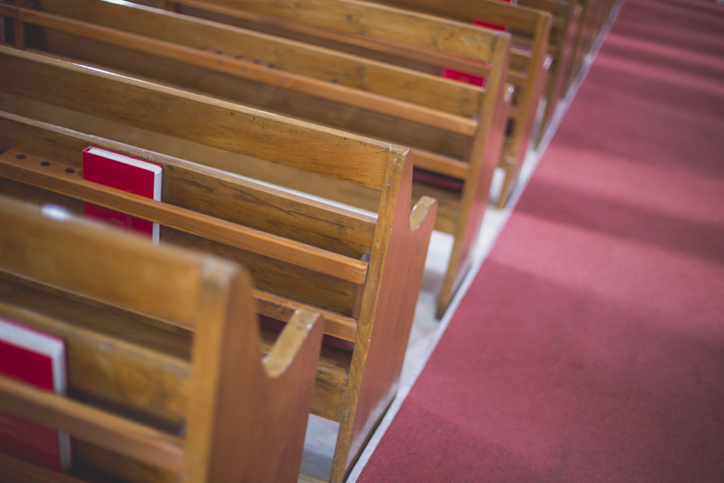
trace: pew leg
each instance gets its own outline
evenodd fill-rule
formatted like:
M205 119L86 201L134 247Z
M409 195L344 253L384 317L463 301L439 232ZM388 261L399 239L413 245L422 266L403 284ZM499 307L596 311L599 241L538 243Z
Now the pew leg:
M462 237L456 235L447 270L444 276L437 303L436 310L436 316L439 320L443 317L469 267L469 260L465 257L461 257L462 247Z
M516 157L509 154L502 157L499 167L503 169L504 173L503 183L496 203L497 208L501 209L504 208L507 203L511 193L516 184L519 170L515 162Z

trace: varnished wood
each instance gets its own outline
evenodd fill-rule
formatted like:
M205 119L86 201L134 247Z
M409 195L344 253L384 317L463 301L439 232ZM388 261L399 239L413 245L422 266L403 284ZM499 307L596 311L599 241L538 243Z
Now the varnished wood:
M89 145L97 143L108 149L137 157L150 156L150 160L162 164L165 169L163 199L167 203L230 221L241 222L250 227L327 250L332 250L359 259L370 248L374 232L374 218L344 210L235 176L202 168L175 158L152 153L127 145L19 117L7 112L0 112L0 147L32 151L35 155L56 160L79 172L82 168L81 158L77 153ZM218 199L233 201L233 210L228 202L208 203L203 197L211 189ZM208 151L213 159L218 159L221 151ZM305 227L313 222L317 228L313 232ZM230 166L217 164L217 168L229 170ZM47 143L37 143L38 137L49 140Z
M497 165L504 138L503 134L510 104L511 88L500 79L496 85L490 78L488 89L494 89L499 93L495 98L497 104L490 107L486 114L489 118L490 133L473 147L477 150L476 155L489 164L479 166L475 173L471 173L472 183L466 183L462 193L461 209L460 218L467 221L464 225L459 223L456 227L455 239L449 261L449 266L444 276L437 306L437 315L441 317L451 301L465 274L471 263L470 253L482 225L483 213L488 204L488 195L493 171L491 167ZM501 51L497 61L507 63L509 52Z
M184 461L184 450L182 441L147 427L70 400L5 377L0 376L0 405L4 411L49 427L54 427L81 439L98 444L140 460L178 473L182 472Z
M214 178L221 175L155 153L152 160L161 163L166 170L166 188L163 194L166 201L217 216L222 216L229 221L254 225L254 220L268 219L269 223L255 226L289 237L301 238L306 241L322 241L327 248L347 253L351 242L362 233L364 242L349 254L358 262L363 253L370 250L375 221L367 216L356 214L269 188L259 191L262 187L227 176L226 181L233 187L232 196L226 197L218 190L212 191L214 198L207 199L208 191L205 187L215 186ZM351 314L351 297L354 291L345 287L337 277L322 277L315 271L294 269L253 253L247 254L226 250L220 245L200 245L201 239L197 237L192 240L163 226L161 233L162 240L189 247L208 247L248 265L257 275L257 300L265 306L261 313L287 321L288 315L281 316L291 306L305 306L288 299L304 300L314 305L336 310L339 314L326 320L326 333L348 340L353 336L356 323L343 314ZM61 160L60 164L80 169L80 152L86 146L93 144L141 157L148 155L143 151L116 143L4 113L0 115L0 125L5 128L0 134L0 140L6 145L18 145L47 159ZM192 193L196 198L174 196L173 192L188 182L197 188ZM310 276L316 279L311 286L324 291L321 295L310 289ZM188 169L197 175L192 178L183 173ZM47 177L39 177L40 183L48 183ZM82 215L82 202L75 212ZM27 160L16 160L11 157L11 164ZM70 200L56 201L66 205ZM48 142L38 143L36 139L43 139ZM269 291L276 293L276 297L268 295ZM312 224L316 230L308 229Z
M519 4L543 10L553 14L554 18L551 36L550 52L554 58L551 70L550 78L546 91L547 105L543 121L544 127L548 125L552 117L559 99L565 96L572 82L580 71L585 56L589 51L611 11L615 2L603 1L590 2L586 0L519 0ZM539 131L538 143L541 140L544 130Z
M4 453L0 452L0 468L3 472L5 478L12 482L19 483L51 482L58 483L85 483L78 479L67 475L60 474L52 470L27 462Z
M342 72L336 71L333 78L317 79L309 75L310 69L307 65L303 76L284 68L287 63L277 54L273 60L262 63L253 58L245 59L230 52L209 51L137 34L126 32L72 19L60 19L56 16L28 9L19 9L17 15L20 20L56 30L65 31L147 53L190 63L196 66L240 76L247 79L337 101L422 123L445 128L453 132L469 135L474 129L474 121L465 117L425 106L424 99L405 99L405 91L398 90L399 95L392 102L387 98L381 99L376 91L384 91L383 86L390 84L381 82L384 77L399 75L400 71L382 64L360 67L346 66L358 78L361 67L365 69L363 81L365 90L352 89L345 83ZM309 54L288 41L268 37L259 39L249 33L241 39L248 41L239 43L240 31L227 29L238 35L228 35L221 41L238 45L238 52L255 51L260 39L269 43L280 43L290 51L290 55ZM85 15L86 19L95 21L102 20L113 25L132 26L144 33L154 31L152 26L143 24L136 14L131 24L120 22L126 17L113 15L114 4L100 5L94 16ZM215 30L199 29L204 23L185 21L181 18L165 15L178 23L178 31L184 30L187 34L184 39L202 38ZM454 90L437 79L419 75L415 82L432 84L428 89L432 92L440 92L443 98L445 90ZM351 64L349 57L316 49L315 56L346 57L347 64ZM65 2L57 8L67 16L69 3ZM138 6L136 13L147 13ZM189 27L197 27L198 32L189 31ZM311 71L314 76L319 77L319 71ZM44 1L44 7L51 2ZM159 13L148 12L153 16Z
M27 325L64 337L69 345L69 358L72 363L69 382L72 391L86 398L124 408L135 413L142 408L145 415L165 427L178 427L185 411L187 402L184 396L188 389L186 378L190 372L192 332L173 330L168 325L175 322L140 319L137 315L105 306L100 308L90 305L88 300L74 298L69 294L38 285L2 274L5 279L0 278L0 298L13 306L14 313L8 312L8 316L22 317ZM342 397L349 380L351 352L324 346L317 367L317 378L312 404L312 413L336 421L342 420ZM271 350L278 336L276 332L265 329L262 333L261 349L266 353ZM94 364L92 356L94 347L108 347L102 364ZM147 386L144 380L137 380L136 368L152 376L155 382L152 388ZM75 322L75 326L69 329L58 324L55 319ZM42 314L27 315L43 306ZM292 319L294 312L283 318L287 322ZM132 359L142 355L140 362ZM150 356L150 351L161 354Z
M544 85L547 79L547 73L550 63L547 58L549 35L552 16L547 12L510 5L493 0L457 0L442 2L431 0L384 0L382 3L431 14L458 21L469 22L476 19L483 20L491 24L508 27L518 36L523 36L531 39L529 50L511 50L507 80L518 88L516 99L511 109L512 132L502 152L498 165L504 172L503 182L497 202L498 207L504 207L516 183L519 171L528 150Z
M275 236L181 208L160 204L142 196L111 189L101 185L83 180L77 172L67 173L69 168L59 163L51 163L47 166L42 166L43 158L13 150L9 150L0 156L0 176L22 182L67 195L102 206L116 209L135 216L215 241L303 267L308 268L358 284L363 283L366 273L366 263Z
M261 219L268 203L289 207L291 217L299 209L309 221L307 231L319 231L319 223L331 231L337 225L334 237L338 238L346 257L367 268L362 295L355 303L355 284L310 268L295 268L294 263L283 262L275 256L244 255L205 237L186 233L180 223L178 230L162 227L162 239L235 259L239 257L250 262L252 273L261 277L262 282L297 294L300 298L288 297L276 291L271 293L261 285L255 293L259 311L286 322L290 308L316 306L326 307L323 313L330 313L329 334L354 343L352 352L325 346L318 361L318 374L314 387L311 412L340 422L347 427L353 427L357 418L368 418L366 405L359 407L355 401L360 398L377 407L386 407L389 402L371 401L376 398L391 396L391 392L372 392L365 383L367 376L366 364L382 364L370 360L366 353L369 349L370 335L376 325L390 325L406 341L397 341L383 354L374 357L394 360L403 357L419 289L424 258L434 222L436 205L431 199L423 197L413 211L411 195L411 156L407 150L392 145L365 139L361 148L374 160L381 147L387 155L383 168L384 179L372 183L376 169L373 162L369 165L370 177L337 172L335 167L327 168L326 163L341 166L342 161L334 156L334 144L316 144L307 152L316 164L310 171L301 171L332 181L339 179L365 190L377 187L376 216L353 215L341 208L331 207L325 213L326 202L312 202L301 195L279 195L280 201L275 201L275 188L262 189L250 180L237 183L232 176L207 173L209 167L184 167L184 161L170 159L160 154L169 146L184 149L189 145L187 139L170 139L172 133L154 133L153 118L160 115L149 111L144 125L135 121L140 112L125 118L116 111L120 106L96 105L95 118L82 105L77 111L70 99L85 94L70 83L62 84L64 75L56 76L56 70L77 72L78 67L54 60L51 67L36 54L8 51L8 57L19 56L42 72L46 81L60 82L66 89L52 89L38 100L32 90L19 92L17 83L0 95L0 104L10 112L0 117L0 123L16 127L0 134L0 150L10 157L21 147L29 160L51 157L51 163L69 167L78 166L63 159L78 144L90 139L82 132L70 132L64 127L47 125L47 120L68 125L75 130L97 132L95 127L112 137L121 133L132 133L141 145L154 152L114 143L120 151L162 163L172 174L164 185L164 195L187 177L177 174L183 171L197 170L196 183L206 180L232 188L240 195L250 186L250 193L260 193L265 201L254 219ZM181 108L191 101L214 104L218 102L155 85L152 89L162 89L167 95L168 106L178 106L177 115L189 115ZM199 198L198 207L213 205L216 201L226 206L214 209L212 217L233 209L233 198L217 196L217 190L204 190L200 188L193 192ZM410 230L413 222L421 226L407 240L406 251L416 255L409 257L400 255L390 259L387 249L391 242ZM137 86L137 82L109 73L94 71L93 76L97 76L128 96ZM221 153L215 143L191 133L182 132L179 137L192 137L198 142L188 153ZM375 303L381 296L383 282L388 291L384 296L395 300L397 315L389 318ZM379 384L385 384L393 392L401 368L394 365L379 376ZM343 464L356 458L356 454L350 454L351 440L340 433L339 459ZM348 254L364 244L368 243L369 262L361 260L361 254L353 258ZM272 344L280 342L278 338L264 330L263 346L273 353ZM228 164L252 162L250 155L232 153ZM335 242L329 236L303 235L324 240L325 247L334 248ZM76 200L84 197L75 189L63 191L63 196ZM42 191L46 182L38 177L29 188ZM344 140L357 139L352 136L330 130L323 130ZM282 128L277 131L277 145L287 141ZM112 141L94 136L93 143L115 145ZM146 141L162 137L169 139L149 147ZM22 189L13 188L19 196L36 196ZM79 73L78 82L85 83L88 70ZM288 130L298 125L308 126L297 121L288 121ZM184 342L182 337L176 350L184 354ZM406 223L393 222L393 216L407 219ZM412 262L417 268L399 270L396 266L407 267ZM274 117L274 121L284 125L288 120ZM418 285L414 294L404 287ZM313 211L320 219L318 224L311 219ZM254 204L253 199L245 205L251 212ZM249 152L259 148L251 144L245 148ZM360 184L349 183L353 177L359 178ZM243 224L243 217L236 217L234 223ZM118 208L118 203L114 200L107 205ZM304 168L304 163L298 163L294 169ZM236 128L244 124L235 118ZM348 303L337 306L346 296ZM165 200L150 205L166 205ZM61 173L54 173L51 177L58 178ZM259 139L255 143L264 143L266 139ZM355 358L363 363L352 364ZM300 198L300 203L294 203L295 197ZM370 270L374 270L374 277L369 276ZM357 307L360 319L355 318ZM222 112L224 120L229 112ZM205 392L191 388L191 392ZM105 464L114 464L104 458ZM212 121L222 124L222 119ZM370 430L367 424L362 430ZM381 339L385 335L374 335ZM122 140L133 141L131 137Z
M386 114L392 120L407 119L421 125L428 124L444 130L437 134L429 129L416 141L384 117L385 126L376 134L383 138L391 130L400 132L387 137L409 136L398 139L413 147L422 147L430 142L430 135L449 137L450 131L470 136L475 130L476 122L471 118L478 113L474 107L480 100L480 89L372 61L364 61L345 55L307 46L303 49L283 39L255 38L252 33L217 25L223 35L210 29L207 23L145 10L110 4L99 4L79 12L68 8L85 2L65 2L57 6L47 0L42 5L65 15L74 14L88 21L98 21L121 28L123 32L83 22L80 30L78 20L50 16L43 12L23 10L18 13L20 17L91 38L113 42L109 32L114 32L123 48L155 53L163 58L174 58L173 52L176 47L187 53L193 45L193 55L182 55L184 62L243 78L267 82L250 74L252 70L266 69L269 73L276 72L280 80L269 83L283 85L285 91L303 92L365 108L353 112L358 119L368 110ZM306 111L290 110L286 101L286 113L300 116L318 115L315 120L361 132L374 128L380 121L380 115L363 125L344 124L339 120L343 114L328 118L320 117L318 101ZM444 174L459 176L464 163L420 149L420 162ZM313 75L327 81L323 88L312 91L297 88L298 82L308 78L296 74ZM84 41L72 49L75 55L104 63L89 51L88 40ZM128 64L118 61L124 54L119 51L111 52L104 57L117 67L129 70ZM178 72L183 69L173 67L174 77L165 76L164 80L191 88L200 87L179 79ZM246 103L266 97L264 92L234 99ZM159 79L161 74L157 70L136 70L135 73ZM234 52L254 52L254 61L238 59ZM143 24L167 22L165 29L143 29ZM158 32L155 39L132 33L139 30ZM142 69L141 64L158 64L137 56L136 69ZM204 89L219 96L234 97L232 93L213 90ZM203 70L187 75L197 79L206 75ZM284 57L292 47L294 55L294 63ZM275 104L264 103L259 107L279 109ZM456 150L458 156L465 156L465 145ZM383 95L385 100L368 96L367 92ZM162 42L163 48L153 48L154 42ZM175 44L179 37L183 38L184 46ZM354 99L358 94L363 96L357 105ZM252 90L252 84L241 84ZM339 90L342 98L333 93ZM420 104L418 108L409 103Z
M562 95L565 96L580 68L584 56L587 51L586 45L592 26L591 24L595 9L595 3L590 0L579 0L577 6L578 20L575 35L571 38L570 61L567 66L564 74L563 89Z
M370 46L362 39L375 38L386 42L390 51L404 51L404 44L447 55L453 55L488 63L494 54L489 46L495 33L487 33L488 38L480 37L480 31L469 24L442 22L432 16L407 14L403 11L381 5L375 6L355 0L344 0L332 3L322 0L303 0L290 4L268 1L224 0L203 1L193 0L180 0L173 3L249 18L270 23L288 21L284 26L304 31L304 24L325 28L330 39L339 39L341 34L356 36L361 46Z
M71 391L91 400L102 401L134 411L143 411L153 418L166 423L168 427L178 426L182 421L186 410L188 385L191 369L188 359L171 356L129 340L125 332L135 329L136 334L143 334L146 339L150 338L153 330L146 326L137 327L129 320L111 316L101 311L88 309L77 302L73 308L78 309L67 315L57 307L65 302L61 296L52 297L28 288L22 283L9 284L5 283L3 289L13 288L25 291L22 296L5 294L0 303L4 316L12 320L22 320L29 327L58 336L64 340L67 348L69 366L68 383ZM68 324L62 321L75 320L88 320L109 323L94 329ZM32 312L34 303L41 303L51 307L41 314ZM147 382L137 376L141 373L146 374L147 378L154 381L154 388L148 387ZM119 335L109 334L110 324L118 328ZM100 364L98 354L99 348L104 348L104 355ZM187 343L190 350L190 339Z
M121 83L115 82L118 78L81 65L64 63L48 57L35 57L31 63L11 49L0 46L0 61L4 71L13 74L0 77L0 89L9 93L26 96L41 102L52 100L59 106L109 119L118 116L138 127L168 135L183 136L187 139L212 146L316 172L323 163L325 167L324 173L371 187L381 188L389 148L384 144L350 134L344 138L333 130L287 119L282 121L276 116L230 103L193 94L173 91L159 85L127 78ZM59 94L72 88L75 93L73 101L64 100ZM316 146L319 159L310 160L308 152ZM134 101L140 98L144 99L143 109L138 109ZM282 136L287 140L282 146L272 141ZM177 104L173 116L166 115L173 103ZM47 75L55 79L54 84L46 84ZM158 116L150 117L149 112L157 112ZM329 146L324 151L318 146Z
M176 62L163 72L159 71L157 62L135 55L126 48L109 51L99 45L94 51L91 42L73 42L69 39L61 40L54 35L58 52L116 68L193 89L201 88L197 79L203 79L203 90L218 96L231 97L242 103L259 103L258 99L267 99L261 107L341 128L380 139L411 147L420 167L440 174L459 177L483 192L488 193L490 176L476 178L480 164L492 171L491 163L480 158L482 154L499 158L498 154L473 147L491 132L502 137L504 130L490 127L490 113L496 104L497 90L491 94L477 89L484 96L477 99L479 103L473 108L475 119L467 119L464 129L457 129L457 135L449 122L441 118L434 122L436 130L423 126L425 118L416 113L416 124L404 124L399 120L409 118L395 106L396 101L388 99L391 107L387 112L397 111L395 116L382 116L368 111L377 109L371 101L365 110L325 103L293 95L289 89L252 93L255 87L249 84L229 83L227 88L219 88L222 79L217 80L206 70L189 70L184 79L177 73L188 69L186 65ZM457 33L458 24L467 26L461 32L471 28L469 24L420 14L412 14L399 9L342 1L334 4L334 15L361 15L365 18L385 19L386 24L403 17L407 20L395 28L412 30L405 36L407 45L417 49L428 48L426 60L431 61L431 52L444 53L448 56L456 52L446 44L437 45L433 48L422 39L421 27L435 25L435 29L448 28ZM485 67L486 76L491 80L504 75L507 64L502 66L495 64L501 56L497 52L509 49L509 34L472 28L478 36L475 42L479 52L471 58L493 60L488 51L496 53L495 60ZM465 215L474 212L481 216L483 212L453 207L449 210L440 210L437 228L456 236L456 243L463 243L465 228L470 221ZM106 27L111 25L138 33L143 25L132 27L131 12L107 4L104 9L116 8L117 15L88 14L89 9L72 13L84 21L101 23ZM367 194L357 195L360 190L354 188L334 193L333 199L368 209L376 203ZM331 25L321 2L305 4L305 17L311 26L327 28ZM368 44L375 41L381 50L390 50L388 44L392 39L384 28L359 31L354 35L364 37ZM531 125L521 119L516 134L516 145L527 144L523 137L529 134ZM217 52L233 52L234 46L217 35L209 35L220 40L214 45ZM168 28L181 21L177 15L156 13L157 23L169 19ZM394 92L406 90L427 96L427 89L416 89L412 83L404 82ZM507 154L503 158L516 160L525 154L525 149L517 149ZM273 11L282 15L276 6L265 5L263 15L269 16ZM453 86L460 87L460 83L438 79L442 87ZM53 7L54 2L47 0L39 4L60 12L60 7ZM110 41L110 35L99 32L92 37ZM529 110L518 109L515 113L528 119ZM536 26L545 33L547 16L543 15L543 24ZM152 12L136 8L136 12L140 14L151 16ZM276 173L261 173L262 178L271 179ZM526 98L526 106L537 104L537 100ZM528 88L526 96L533 96L537 90ZM389 86L399 81L395 78L387 78ZM229 35L232 31L227 27L217 26ZM458 105L469 105L466 99L460 98ZM261 4L250 7L257 15ZM367 68L377 68L379 63L371 62ZM502 146L497 140L491 139L491 145ZM440 299L447 300L452 294L443 294ZM124 23L121 19L123 12L129 19ZM222 8L228 10L232 5L223 3ZM338 34L349 34L342 27ZM457 271L454 265L450 265L449 271ZM358 65L365 65L362 60L356 59ZM241 90L248 90L250 94L242 95ZM218 63L218 59L209 58L210 62ZM473 199L462 195L461 200ZM204 28L209 28L209 23L203 23ZM31 14L27 13L25 18L30 20ZM187 19L189 27L195 24ZM171 36L166 36L165 41L172 40ZM543 61L536 56L535 62ZM185 32L193 32L190 27Z
M200 255L166 246L159 247L142 238L63 215L59 211L29 206L4 197L0 199L0 226L13 228L0 231L0 270L22 280L52 286L55 290L139 312L160 320L178 316L194 328L191 370L178 373L171 365L159 364L159 369L173 372L174 377L187 377L189 387L180 392L188 401L183 410L186 430L183 437L150 426L125 414L115 414L110 410L40 390L0 376L0 407L18 416L66 431L74 437L133 459L178 473L180 481L226 481L229 477L259 481L296 481L322 329L319 314L302 311L294 316L263 362L259 348L258 328L252 312L253 302L248 278L240 268L214 257ZM18 322L40 325L63 337L68 336L69 364L92 368L114 352L147 365L152 353L74 327L74 319L51 318L38 314L48 307L40 306L30 312L7 304L14 299L11 291L3 291L0 314ZM3 456L0 462L4 474L19 474L31 481L73 481ZM76 455L76 465L83 466L82 452ZM77 379L76 366L69 369L70 378ZM287 468L275 465L281 459L290 463ZM88 356L80 359L75 356L84 351Z
M611 12L613 4L605 0L582 0L581 5L580 21L573 45L572 52L572 59L568 66L565 81L565 88L568 89L573 83L581 70L586 56L591 50L602 28Z
M375 241L386 254L385 264L370 264L368 277L381 280L381 289L375 297L365 297L362 308L362 317L369 312L376 312L383 323L360 327L357 343L366 346L366 351L357 351L353 354L350 379L359 381L358 385L350 382L347 396L350 400L349 407L357 413L355 420L346 419L342 421L331 472L330 481L341 481L350 470L396 393L410 331L411 324L396 324L392 321L403 319L410 308L406 304L415 304L419 294L427 251L427 243L420 244L435 222L426 214L436 208L434 200L424 198L410 211L410 190L413 166L396 162L395 169L389 177L402 177L406 182L400 184L398 190L388 192L389 202L385 204L387 212L379 218L390 224L385 228L396 235L385 240L380 237Z

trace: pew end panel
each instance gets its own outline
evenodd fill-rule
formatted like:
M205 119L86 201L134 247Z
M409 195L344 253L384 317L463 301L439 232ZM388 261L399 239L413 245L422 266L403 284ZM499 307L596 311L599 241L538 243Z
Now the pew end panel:
M393 163L389 174L388 183L399 188L384 193L386 214L380 213L379 235L375 242L384 247L386 255L381 263L371 263L368 273L369 280L379 280L381 287L376 297L365 297L361 319L368 313L375 313L376 325L360 326L356 343L366 345L366 350L353 354L350 378L356 377L361 382L350 385L353 410L357 410L357 417L354 421L348 420L342 422L337 447L350 449L336 452L332 468L331 481L341 481L346 476L380 421L396 393L413 320L407 315L414 312L420 291L426 256L435 220L437 205L434 199L424 196L411 208L411 192L413 163L398 157Z
M470 180L463 186L460 217L465 223L458 223L457 230L449 262L449 267L444 277L437 305L437 316L442 317L455 294L471 263L470 252L478 238L485 210L489 203L489 196L493 172L498 163L501 150L505 137L505 127L509 114L511 97L514 91L512 87L504 82L502 78L488 80L488 88L498 94L490 97L492 105L486 106L481 122L481 132L486 134L479 137L473 147L475 157L481 160L479 165L470 174ZM509 49L505 48L498 51L498 62L505 66L509 55Z

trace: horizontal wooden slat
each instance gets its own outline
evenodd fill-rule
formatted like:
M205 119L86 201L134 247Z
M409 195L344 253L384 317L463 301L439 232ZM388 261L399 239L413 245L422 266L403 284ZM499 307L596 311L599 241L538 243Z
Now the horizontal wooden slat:
M327 381L336 385L346 386L349 377L352 355L352 351L344 350L324 344L321 347L317 372L317 378ZM263 352L268 352L275 344L279 335L278 331L265 328L261 328L261 337L262 343L261 348Z
M204 2L203 9L193 8L192 15L217 20L274 35L286 37L336 50L359 54L366 51L363 56L387 62L391 62L386 57L401 58L434 67L448 67L484 76L489 71L488 64L462 56L457 56L414 45L387 41L367 36L365 33L346 33L338 30L300 22L212 4ZM187 1L186 5L197 7L203 2ZM379 54L370 56L368 52L374 52ZM398 65L410 65L406 62ZM340 50L340 45L346 46Z
M0 474L12 482L30 482L34 483L38 482L57 483L88 483L67 475L62 474L50 468L46 468L2 452L0 452ZM300 482L311 483L300 477Z
M519 35L534 35L538 26L539 18L548 14L536 10L493 1L479 2L468 0L458 0L441 2L436 0L383 0L382 3L421 12L440 16L444 18L464 22L468 22L474 19L483 19L487 22L512 28ZM522 49L511 49L510 62L507 81L516 85L524 85L530 60L530 52Z
M447 190L424 183L419 183L415 182L412 189L413 199L417 200L423 196L427 196L433 198L437 201L438 205L437 215L435 221L435 230L454 235L455 231L460 215L461 206L460 201L461 195L459 192Z
M375 0L375 3L381 3L427 13L457 20L462 22L474 19L479 19L491 24L504 25L526 34L532 34L536 27L538 12L532 9L500 2L490 1L482 2L475 0L447 0L443 1L435 0Z
M519 0L517 4L526 6L526 7L538 9L557 14L562 14L566 12L571 4L574 0Z
M186 46L196 49L225 55L224 59L242 59L266 66L353 88L388 96L451 113L471 117L475 115L458 104L462 98L473 98L479 95L479 89L462 83L451 84L446 82L438 76L402 68L390 63L380 62L309 44L203 19L134 4L123 3L95 2L91 0L44 0L39 6L45 12L50 12L84 21ZM394 89L403 84L406 89ZM473 105L480 104L470 99ZM92 8L87 7L89 3L93 4Z
M117 75L98 70L0 46L0 68L11 75L0 76L0 90L106 119L125 122L140 128L275 162L381 189L391 150L403 153L403 149L351 134L343 135L334 130L244 107L231 103Z
M34 387L0 376L0 409L43 425L59 429L73 436L154 465L180 473L184 464L184 447L183 440L134 422Z
M301 301L312 306L339 313L344 317L353 315L355 295L359 286L332 276L285 263L250 252L165 227L161 227L161 243L212 254L237 263L253 274L254 285L257 289L269 292L294 301ZM84 217L84 202L36 187L4 178L0 176L0 191L14 198L41 208L50 204L53 210L64 212L66 209L71 216ZM191 328L188 322L183 321L164 320L166 326L170 324L187 329ZM356 188L363 189L358 185L352 185Z
M295 301L267 292L260 290L254 290L254 296L256 303L258 313L270 317L287 322L297 309L304 308L318 312L324 316L325 324L324 334L332 336L347 341L354 342L356 337L357 329L357 320L351 317L346 317L338 313Z
M0 156L0 175L19 181L111 208L173 228L231 246L254 252L355 283L363 283L366 276L367 263L262 232L212 217L118 190L112 189L81 179L77 172L65 173L65 167L51 163L47 166L40 165L44 159L9 150ZM17 158L24 155L24 159Z
M258 16L249 15L249 13L275 17L289 21L305 23L327 29L354 35L362 35L391 43L406 44L427 49L448 55L456 55L489 63L492 55L490 44L494 42L495 32L485 31L464 23L445 21L437 17L420 14L412 14L401 9L350 0L343 0L333 3L322 0L297 0L293 3L251 0L217 0L211 1L179 0L174 3L241 16L255 20L261 20Z
M36 313L40 316L62 321L71 321L73 326L90 332L102 334L115 340L121 340L129 344L145 348L169 356L171 360L178 364L175 369L182 377L187 374L186 363L190 361L193 331L172 321L147 316L127 309L99 302L95 299L81 296L73 292L69 292L67 288L36 281L7 271L0 271L0 297L15 306L20 311Z
M465 162L457 159L442 155L433 152L420 149L413 150L415 163L416 167L442 174L466 180L469 169L469 165Z
M255 252L238 249L225 244L211 241L206 238L185 233L162 226L161 233L162 241L201 252L214 254L243 266L250 272L256 288L277 294L295 300L302 300L312 305L351 316L353 312L353 298L358 285L341 279L332 275L326 275L318 271L288 264L272 257L262 256Z
M56 298L48 295L37 309L23 307L29 288L14 296L5 293L0 306L0 313L5 318L63 339L65 343L68 374L68 386L74 393L94 397L121 407L131 408L168 421L182 421L187 408L185 397L187 389L186 383L191 372L190 362L133 344L105 334L74 325L72 316L62 321L40 314ZM113 317L99 310L94 318L100 323ZM155 332L150 327L145 337L149 337ZM55 315L60 311L56 308L50 311ZM24 299L15 305L17 296ZM129 323L129 330L134 326ZM87 310L85 317L89 317Z
M239 59L219 53L204 51L164 41L41 12L25 9L19 9L19 18L23 21L46 27L119 45L139 51L186 62L201 67L234 75L266 84L282 86L286 89L328 99L448 130L466 135L473 135L478 124L472 119L380 95L351 88L343 85L335 84L290 72L286 72L257 63L251 60Z
M298 483L324 483L323 481L306 475L300 474L298 481Z

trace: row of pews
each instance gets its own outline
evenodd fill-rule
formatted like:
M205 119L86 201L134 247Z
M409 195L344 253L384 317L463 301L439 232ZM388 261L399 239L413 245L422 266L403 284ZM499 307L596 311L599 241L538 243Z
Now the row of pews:
M68 397L56 396L0 375L0 410L67 432L73 439L73 467L66 475L0 452L0 473L14 481L107 482L236 481L263 482L311 481L299 473L309 413L340 423L329 482L343 482L396 393L433 230L449 233L455 240L438 298L437 315L442 317L470 266L496 169L504 175L497 206L505 206L527 153L537 146L612 11L614 0L520 0L514 5L493 0L288 0L137 0L0 0L0 317L62 338L67 344ZM82 153L90 145L162 165L161 202L83 179ZM160 245L82 218L87 202L160 224ZM482 86L444 78L443 69L478 78Z

